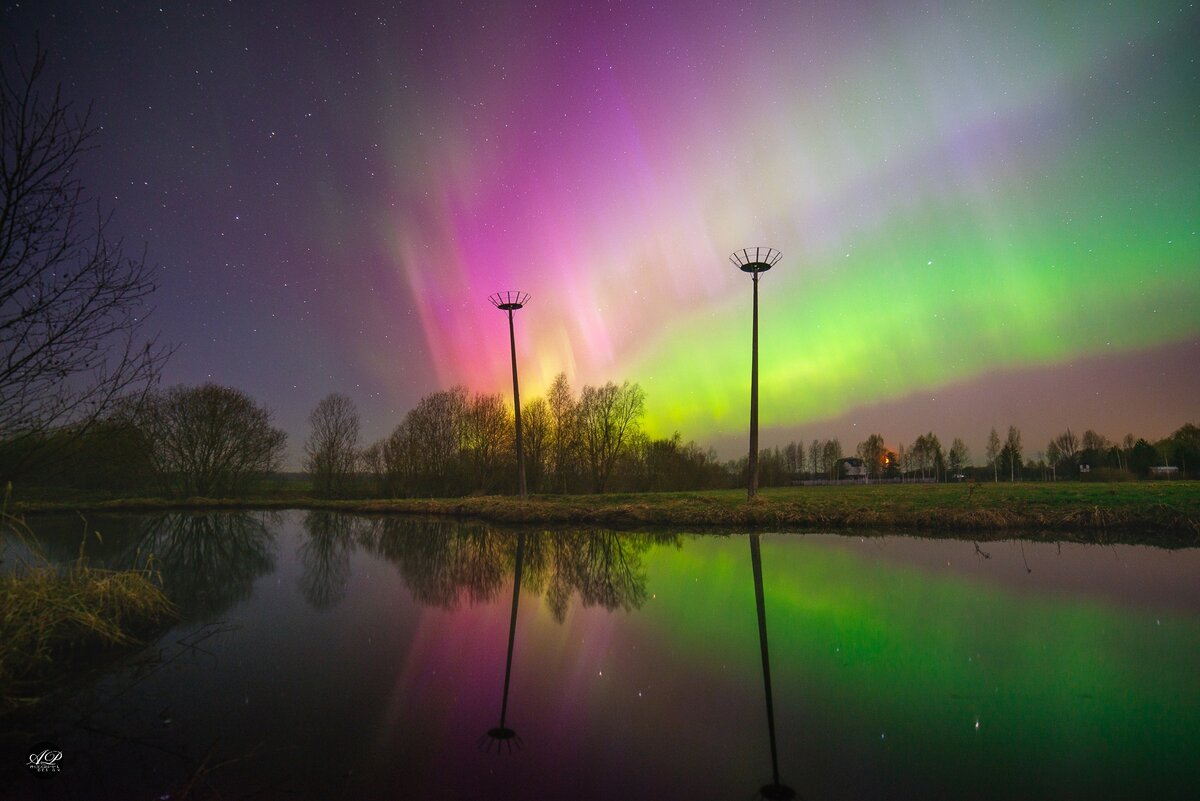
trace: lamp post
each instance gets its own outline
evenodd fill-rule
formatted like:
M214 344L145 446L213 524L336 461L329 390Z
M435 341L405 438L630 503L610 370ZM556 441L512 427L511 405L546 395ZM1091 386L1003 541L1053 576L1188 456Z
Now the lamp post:
M782 254L773 248L765 247L755 247L752 251L748 248L732 253L729 260L741 270L752 275L753 283L752 362L750 410L749 468L748 499L756 498L758 486L758 293L759 276L777 264Z
M515 339L513 321L513 312L522 308L531 299L528 293L513 291L505 291L490 295L489 300L495 307L507 313L509 326L515 415L515 439L518 473L519 494L522 499L527 497L523 450L521 414L517 368L515 353Z

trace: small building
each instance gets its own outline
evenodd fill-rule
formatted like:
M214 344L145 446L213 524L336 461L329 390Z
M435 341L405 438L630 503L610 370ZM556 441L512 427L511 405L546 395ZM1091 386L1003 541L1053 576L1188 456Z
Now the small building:
M1159 478L1170 479L1177 478L1179 474L1179 468L1176 466L1150 466L1149 473L1151 478Z
M844 479L865 481L867 477L867 469L864 460L857 457L849 457L841 460L839 476Z

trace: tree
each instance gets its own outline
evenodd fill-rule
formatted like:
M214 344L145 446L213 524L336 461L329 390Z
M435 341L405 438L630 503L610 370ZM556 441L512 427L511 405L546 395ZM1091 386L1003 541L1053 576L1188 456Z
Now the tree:
M361 470L373 480L373 494L380 496L387 494L391 489L387 477L387 472L385 456L386 438L375 442L361 451L359 455L359 465Z
M803 468L803 463L804 451L803 446L792 441L785 447L784 451L787 471L791 474L798 474Z
M936 482L945 470L944 456L940 440L930 431L928 434L918 436L909 451L915 467L921 471L922 478L926 478L931 472Z
M271 411L257 405L250 396L239 390L210 383L197 387L180 386L149 394L145 402L134 414L134 420L149 445L156 474L167 491L187 496L217 497L244 493L251 479L277 470L281 463L286 445L286 433L271 426Z
M1158 463L1158 454L1154 447L1143 438L1139 438L1130 449L1130 453L1127 460L1130 470L1138 475L1144 476L1149 472L1149 468Z
M1022 465L1022 448L1020 431L1014 426L1010 426L1007 435L1003 451L1007 456L1007 460L1010 470L1010 482L1015 481L1015 476L1016 468Z
M817 478L821 469L820 464L822 456L822 449L818 439L813 439L809 445L808 456L808 465L813 478Z
M843 453L839 438L836 437L823 443L821 456L822 465L828 479L834 480L838 478L839 461L843 458Z
M408 474L407 488L410 493L447 496L460 489L459 461L465 412L469 403L466 388L455 387L449 390L436 392L422 398L414 408L408 412L402 424L392 435L400 437L393 443L391 466ZM407 460L401 467L400 459Z
M555 378L547 394L551 422L550 441L550 468L556 488L561 492L567 492L568 484L574 465L574 456L579 444L579 412L578 405L572 395L569 383L564 373L559 373Z
M579 401L579 426L584 454L594 492L603 492L613 467L629 435L637 428L645 408L645 394L638 384L625 382L619 387L610 381L600 388L584 386Z
M476 394L465 407L461 427L461 451L470 479L470 489L497 492L504 479L501 472L509 454L514 452L512 443L514 434L512 418L501 394Z
M644 481L637 489L653 491L672 491L719 487L726 475L712 450L704 451L694 442L682 443L680 434L676 431L670 439L646 440L642 443L644 475ZM741 465L748 472L748 460L744 460Z
M960 438L956 437L953 441L948 455L949 469L956 478L970 462L970 457L968 448Z
M1105 436L1089 428L1083 435L1081 442L1082 450L1080 455L1081 461L1095 468L1103 467L1111 445Z
M1200 465L1200 428L1193 424L1186 423L1168 437L1168 441L1171 445L1176 464L1184 475L1195 474Z
M886 453L886 449L882 435L878 434L870 434L867 439L857 445L856 450L857 456L863 460L867 468L869 476L873 478L878 478L882 470Z
M1078 437L1068 428L1065 432L1057 436L1053 441L1057 455L1057 461L1064 466L1075 468L1079 455L1080 447Z
M1062 455L1056 440L1052 440L1047 444L1046 454L1046 458L1051 470L1051 474L1052 480L1057 481L1056 471L1058 462L1062 459Z
M1089 451L1102 452L1107 450L1110 444L1105 436L1093 430L1087 429L1082 438L1082 450Z
M522 412L524 450L528 489L532 494L541 491L542 481L546 471L547 451L550 442L551 426L550 408L543 398L536 398L523 405Z
M91 124L88 111L78 112L55 90L41 88L46 55L39 50L29 65L0 63L0 372L0 441L22 440L65 425L79 432L113 410L122 396L144 394L156 380L170 350L143 336L148 310L143 305L155 289L151 269L142 258L125 257L121 242L107 237L108 216L88 199L78 176L79 157L91 150L98 129Z
M898 453L889 449L885 449L883 456L883 476L887 478L894 478L899 469L900 460ZM903 446L899 446L902 451Z
M1001 443L994 426L990 431L987 441L986 450L986 454L989 464L993 467L994 481L998 481L998 460L1001 450Z
M360 424L358 412L352 400L346 396L338 393L332 393L320 401L309 417L310 433L304 447L304 470L312 476L315 494L328 497L346 493L350 488L356 466Z

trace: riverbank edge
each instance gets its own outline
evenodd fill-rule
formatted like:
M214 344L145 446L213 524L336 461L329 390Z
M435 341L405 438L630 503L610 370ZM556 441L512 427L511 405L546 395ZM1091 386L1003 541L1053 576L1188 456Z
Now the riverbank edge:
M80 564L65 570L49 565L28 566L16 573L0 577L0 720L34 709L81 674L116 655L138 650L177 618L175 608L164 593L159 575L146 567L111 571Z
M703 494L665 496L547 496L523 500L502 495L449 499L332 500L307 497L269 498L204 498L172 499L148 498L63 502L33 501L11 504L12 513L27 515L62 513L139 513L159 511L286 510L330 511L378 515L414 515L476 520L504 524L604 526L619 529L646 527L764 530L830 529L847 530L917 529L931 531L1002 532L1016 530L1099 534L1132 530L1169 535L1170 539L1200 541L1200 520L1168 503L1151 503L1136 507L1067 503L1050 506L1019 503L1009 507L940 505L924 509L887 504L883 509L851 504L839 509L817 508L802 501L763 498L737 503Z

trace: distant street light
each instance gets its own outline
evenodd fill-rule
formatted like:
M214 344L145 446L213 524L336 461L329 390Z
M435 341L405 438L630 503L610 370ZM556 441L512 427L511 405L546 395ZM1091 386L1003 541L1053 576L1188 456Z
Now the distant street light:
M507 291L490 295L489 300L495 307L507 313L509 326L515 415L515 430L519 488L519 494L522 499L527 497L526 481L524 464L521 415L517 367L515 352L515 339L513 323L513 312L522 308L531 298L527 292Z
M741 270L752 274L753 282L752 374L751 381L749 463L748 500L756 497L758 485L758 300L758 289L759 275L776 265L781 258L781 252L768 247L757 247L752 251L748 248L732 253L729 260Z

